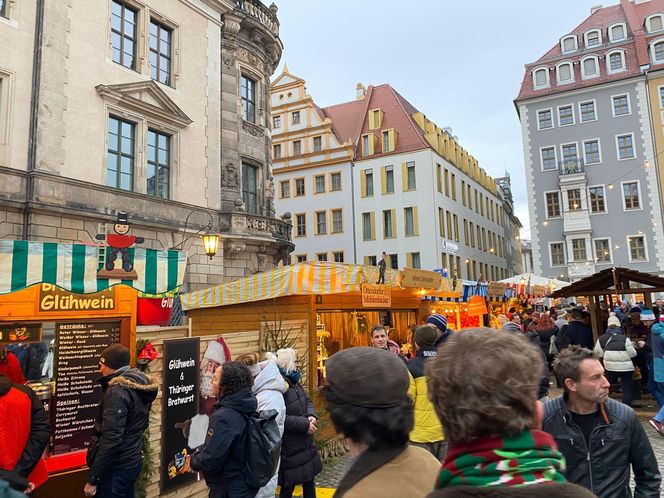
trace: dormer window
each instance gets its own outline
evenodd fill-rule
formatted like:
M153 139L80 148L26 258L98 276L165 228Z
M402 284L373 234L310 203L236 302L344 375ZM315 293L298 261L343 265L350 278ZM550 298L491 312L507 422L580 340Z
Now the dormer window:
M599 76L599 71L598 56L589 56L581 60L581 70L583 79L587 79Z
M578 48L577 39L576 35L570 35L561 39L561 47L562 53L570 53L576 51Z
M549 73L548 68L538 68L533 71L533 85L534 89L546 88L550 86L549 77Z
M650 48L650 55L652 63L660 63L664 62L664 39L658 39L651 43Z
M610 42L615 42L623 40L627 38L626 23L618 23L613 25L608 28L609 38Z
M664 15L660 14L654 14L647 17L645 23L646 29L648 33L651 33L664 30Z
M573 82L574 80L573 66L571 62L565 62L559 64L556 68L557 76L557 80L558 84L565 84Z
M607 53L606 57L607 73L611 74L627 70L626 69L625 56L624 51L620 50Z
M594 47L601 45L602 41L601 35L601 31L597 29L593 30L590 30L584 33L584 43L586 48Z

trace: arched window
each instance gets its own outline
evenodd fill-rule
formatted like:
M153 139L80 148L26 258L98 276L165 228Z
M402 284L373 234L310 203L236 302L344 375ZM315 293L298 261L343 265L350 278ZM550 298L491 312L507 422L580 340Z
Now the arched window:
M646 18L645 23L646 29L648 33L651 33L664 30L664 16L659 13L657 14L652 14Z
M625 23L618 23L611 25L608 29L609 38L610 42L615 42L623 40L627 38L627 32Z
M562 38L560 42L561 48L562 53L570 53L578 50L578 46L577 39L576 35L569 35Z
M558 84L564 84L574 82L574 77L573 66L571 62L564 62L557 65L556 69L557 75L557 80Z
M593 78L599 76L599 68L598 57L593 55L594 56L587 56L581 60L581 70L582 78L585 79Z
M658 39L653 41L650 45L650 52L651 62L654 64L664 63L664 39Z
M607 73L611 74L627 70L626 69L625 56L624 51L620 50L616 50L606 54L606 59Z
M545 88L550 86L549 77L549 73L548 68L537 68L532 72L533 78L533 85L534 89Z
M594 29L588 31L584 33L584 44L586 48L598 46L602 45L602 37L600 29Z

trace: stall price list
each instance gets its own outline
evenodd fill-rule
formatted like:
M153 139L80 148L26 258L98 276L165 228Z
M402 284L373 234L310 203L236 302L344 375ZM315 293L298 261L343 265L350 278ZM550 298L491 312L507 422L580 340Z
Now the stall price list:
M98 362L101 352L111 344L120 342L120 322L86 322L82 323L56 323L56 348L55 371L56 387L54 409L54 424L53 439L54 455L85 449L91 437L98 406L102 395L101 386L96 382L100 377Z

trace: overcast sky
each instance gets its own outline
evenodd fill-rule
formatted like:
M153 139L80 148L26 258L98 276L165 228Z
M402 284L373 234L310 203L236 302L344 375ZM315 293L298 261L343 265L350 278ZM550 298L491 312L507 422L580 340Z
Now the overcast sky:
M424 0L408 2L377 0L278 0L281 38L285 46L282 60L274 75L280 74L285 62L290 72L306 80L308 92L319 106L326 106L354 99L356 82L374 85L388 83L441 128L450 126L462 145L479 160L480 165L493 177L503 176L507 170L511 176L517 215L524 226L523 237L530 238L521 131L513 101L517 94L524 74L524 64L535 61L589 15L590 7L598 4L598 0L507 0L500 2L481 0L473 2L442 0ZM603 6L618 3L613 0Z

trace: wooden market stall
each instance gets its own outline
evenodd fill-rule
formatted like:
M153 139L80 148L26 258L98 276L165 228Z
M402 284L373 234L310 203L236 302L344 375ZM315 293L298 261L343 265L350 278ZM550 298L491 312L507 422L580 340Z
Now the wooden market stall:
M602 270L593 275L579 280L549 294L550 298L588 298L593 331L595 340L604 333L602 326L603 319L602 314L603 305L609 309L613 302L615 295L634 294L643 294L646 307L652 308L652 293L664 292L664 278L657 275L619 267Z
M182 284L187 256L177 251L159 251L137 248L132 250L132 262L137 273L137 280L119 280L98 278L100 251L104 251L105 246L1 240L0 248L0 346L41 350L47 358L37 368L35 378L27 379L43 400L51 420L52 436L44 456L49 475L48 481L31 495L37 497L80 497L87 477L85 457L102 390L94 381L99 378L98 359L104 348L113 343L120 343L128 347L135 357L137 301L137 291L166 292Z

